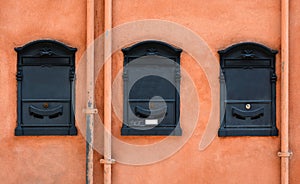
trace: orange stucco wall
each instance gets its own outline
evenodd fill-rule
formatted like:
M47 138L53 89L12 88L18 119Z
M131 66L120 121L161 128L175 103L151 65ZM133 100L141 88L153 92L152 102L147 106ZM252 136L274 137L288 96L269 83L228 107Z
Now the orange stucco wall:
M292 183L299 183L300 179L299 175L300 171L299 163L300 157L299 152L300 154L299 142L300 144L300 137L299 116L299 112L300 108L299 103L299 92L300 88L298 79L299 79L299 72L300 65L299 61L300 57L299 51L300 35L299 31L300 26L299 21L300 15L298 10L300 7L300 2L293 0L295 1L291 1L290 10L290 103L289 107L290 113L290 150L292 150L293 154L290 165L291 173L290 178Z
M78 59L85 50L85 35L86 31L85 24L86 5L85 1L53 1L49 0L37 1L30 1L23 0L19 1L1 1L0 20L1 24L0 29L1 38L0 49L0 86L0 97L1 105L0 109L1 119L0 138L0 166L1 170L0 175L0 183L71 183L85 183L85 141L80 135L71 137L57 136L36 136L14 137L14 131L16 124L16 90L16 53L13 48L26 44L31 41L39 39L53 39L58 40L78 49L76 56Z
M0 118L2 122L0 128L0 180L4 183L85 183L85 140L80 131L77 136L28 136L14 137L14 130L16 123L16 54L13 47L21 46L31 41L44 38L58 40L78 49L76 56L77 64L85 51L86 33L86 1L59 0L27 1L23 0L13 1L6 1L2 0L0 10L0 110ZM199 144L207 126L212 107L212 91L207 78L205 67L198 65L196 60L184 48L181 59L182 67L194 82L200 108L196 127L192 135L182 148L166 159L152 164L136 166L118 162L112 166L112 183L117 184L153 184L206 183L211 184L226 183L231 184L236 183L251 184L255 183L268 184L280 184L280 158L276 155L280 148L280 137L215 137L210 145L204 150L199 150ZM250 1L220 0L216 1L196 0L185 1L177 0L154 0L150 1L132 0L114 0L113 5L113 28L129 22L147 19L158 19L171 21L183 26L192 31L206 42L214 57L218 60L217 51L235 43L247 41L257 42L279 51L276 58L277 88L277 126L280 130L280 0ZM299 152L300 130L298 123L300 108L298 104L300 85L298 84L299 62L300 53L298 52L300 35L298 30L300 15L299 11L300 3L296 0L291 0L290 45L290 127L291 149L294 154L291 160L291 168L290 180L292 184L296 184L300 182ZM135 145L144 145L156 143L164 139L164 137L129 136L125 137L120 136L121 121L114 111L112 126L112 134L119 140ZM103 0L95 0L95 37L101 36L103 32ZM103 117L103 73L100 71L96 85L96 102L100 117ZM94 183L103 183L103 167L99 162L101 155L96 149L94 160ZM113 80L117 80L123 64L123 56L121 51L117 50L113 56ZM188 79L183 77L181 84L182 91L181 100L189 95L185 83ZM181 123L184 128L189 122L182 117ZM185 108L193 108L192 104L182 102ZM185 44L175 42L176 46L180 47ZM170 35L175 34L174 30L170 30ZM123 95L117 91L118 97ZM95 134L102 135L96 131ZM127 43L128 46L134 43Z
M232 137L220 138L216 137L208 148L203 151L198 150L199 143L204 133L207 123L211 108L210 88L203 71L201 67L195 67L196 63L185 51L181 58L182 66L190 75L196 85L200 106L199 120L196 128L192 136L187 143L176 154L165 160L157 163L144 166L132 166L124 164L117 164L113 166L113 183L152 183L242 183L246 184L259 183L267 183L274 184L280 182L280 159L276 156L279 149L280 141L279 137ZM271 0L256 2L258 1L230 1L226 0L216 1L165 1L155 0L153 1L125 0L123 1L114 1L113 6L113 25L117 26L124 23L144 19L162 19L178 23L190 29L200 36L208 45L217 58L218 49L223 49L232 44L245 41L252 41L262 43L274 49L280 50L280 2ZM124 141L134 144L149 144L149 138L145 137L119 137ZM113 134L117 136L120 131L121 123L115 118L113 124ZM120 69L120 63L122 63L122 56L115 57L114 64L114 70ZM277 55L277 72L279 76L280 69L280 55ZM280 91L280 87L278 81L276 90ZM188 124L188 121L181 121L181 124ZM181 82L182 88L184 88L184 82ZM181 92L181 97L185 95Z

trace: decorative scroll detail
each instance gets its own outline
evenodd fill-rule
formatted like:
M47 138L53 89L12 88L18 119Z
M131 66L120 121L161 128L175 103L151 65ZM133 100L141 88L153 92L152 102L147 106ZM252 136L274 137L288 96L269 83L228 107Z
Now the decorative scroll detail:
M70 81L74 81L75 75L75 69L76 68L72 67L70 69L70 74L69 75Z
M158 52L156 48L150 48L146 50L146 55L158 55Z
M128 75L127 70L124 69L123 73L123 77L122 75L124 81L127 81L128 79Z
M255 56L254 52L253 54L254 51L249 49L246 49L242 51L241 57L244 59L253 59Z
M44 55L50 56L54 54L54 53L51 49L51 48L46 47L39 50L41 51L39 52L40 56L46 56Z
M219 79L221 83L225 83L225 78L224 73L226 72L220 72L220 74Z
M272 83L276 83L277 79L277 77L275 73L272 73L271 81Z
M179 67L176 67L175 73L176 71L175 76L175 81L177 82L181 80L181 76L180 69Z
M16 77L17 81L22 81L23 77L23 72L21 68L22 67L18 67L18 69Z

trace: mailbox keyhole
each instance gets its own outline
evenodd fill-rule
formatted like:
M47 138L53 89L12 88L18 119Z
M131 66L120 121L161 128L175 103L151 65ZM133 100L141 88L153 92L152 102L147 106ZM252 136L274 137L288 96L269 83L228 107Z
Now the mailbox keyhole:
M154 109L155 108L155 104L152 102L149 103L149 108L152 109Z
M48 108L49 106L49 104L48 103L44 103L43 106L44 108Z

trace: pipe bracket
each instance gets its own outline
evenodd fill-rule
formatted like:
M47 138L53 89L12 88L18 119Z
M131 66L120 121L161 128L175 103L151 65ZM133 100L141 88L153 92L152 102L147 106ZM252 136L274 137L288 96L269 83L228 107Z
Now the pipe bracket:
M109 164L110 165L115 164L116 160L115 162L115 159L100 159L100 163L103 164Z
M281 157L291 157L293 153L291 152L278 152L278 156Z
M89 109L84 109L83 112L87 114L94 114L98 113L98 110L96 109L87 108Z

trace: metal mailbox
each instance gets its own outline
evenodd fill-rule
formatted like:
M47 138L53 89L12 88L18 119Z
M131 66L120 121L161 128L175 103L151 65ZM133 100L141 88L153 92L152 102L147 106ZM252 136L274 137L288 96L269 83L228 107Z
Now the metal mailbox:
M17 66L18 96L18 115L17 126L15 130L15 135L19 136L22 135L76 135L77 131L75 124L74 111L72 105L74 105L74 93L75 61L75 53L77 49L69 47L59 42L50 40L40 40L31 42L22 47L15 48L18 55Z
M218 134L221 136L274 136L278 135L278 131L276 127L276 84L275 61L275 56L277 52L257 43L246 42L234 45L224 50L219 51L220 57L221 73L220 71L221 103L221 125Z
M181 130L179 122L180 104L180 98L179 94L180 88L180 59L181 49L175 48L168 44L158 41L144 41L122 50L124 54L124 68L123 72L124 88L124 108L123 125L121 131L121 135L181 135Z

